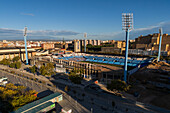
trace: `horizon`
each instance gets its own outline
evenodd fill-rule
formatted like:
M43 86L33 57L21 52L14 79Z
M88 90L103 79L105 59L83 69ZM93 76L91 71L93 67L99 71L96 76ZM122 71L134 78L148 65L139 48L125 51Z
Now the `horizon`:
M27 40L28 41L63 41L63 39L29 39L29 36ZM6 40L6 41L25 41L23 40L24 38L23 36L23 39L15 39L17 40L11 39L7 40L7 39L0 39L0 41ZM81 39L64 39L64 41L68 41L79 40L85 40L83 38ZM151 34L147 34L145 35L141 35L135 38L139 38L141 36L147 36ZM123 40L114 40L117 41L125 41L125 39L121 39ZM90 40L99 40L97 39L87 39ZM100 39L102 40L100 41L107 41L107 39L105 40ZM151 35L155 34L159 34L157 33L152 33ZM128 39L131 40L136 40L134 39ZM162 35L166 34L168 33L165 33ZM170 35L169 33L168 35ZM111 38L111 40L112 40L112 39Z

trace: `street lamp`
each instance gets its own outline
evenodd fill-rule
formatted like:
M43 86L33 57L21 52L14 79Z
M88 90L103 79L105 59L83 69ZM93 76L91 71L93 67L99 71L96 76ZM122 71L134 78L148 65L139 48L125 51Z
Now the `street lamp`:
M133 13L122 13L122 30L125 30L126 32L126 46L125 55L124 70L124 80L126 83L127 72L127 68L128 54L128 46L129 36L129 32L132 28L133 30Z
M84 52L86 52L86 43L87 33L84 33L84 39L85 37L84 42Z
M162 37L163 33L162 28L160 28L159 31L160 35L159 44L159 48L158 57L157 61L159 62L160 60L161 48Z
M28 65L28 59L27 46L26 35L27 37L27 27L25 27L24 30L24 36L25 48L26 61L26 65Z

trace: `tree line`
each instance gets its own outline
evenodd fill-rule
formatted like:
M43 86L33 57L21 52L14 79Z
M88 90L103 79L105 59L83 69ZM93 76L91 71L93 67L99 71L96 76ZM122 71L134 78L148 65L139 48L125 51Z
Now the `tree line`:
M12 68L16 68L17 69L21 68L21 64L20 57L18 56L14 57L13 59L9 59L5 58L0 61L0 64L6 65Z

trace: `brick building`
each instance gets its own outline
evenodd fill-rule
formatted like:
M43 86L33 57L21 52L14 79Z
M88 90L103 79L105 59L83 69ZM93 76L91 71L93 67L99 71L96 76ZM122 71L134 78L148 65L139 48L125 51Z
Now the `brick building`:
M142 36L142 35L134 40L136 41L135 42L132 47L134 49L150 50L158 50L159 46L159 44L160 34L158 33L154 33L156 34L150 34L146 36ZM170 51L170 35L166 34L163 34L162 39L161 50L164 51Z
M114 44L114 48L125 48L126 44L125 41L116 41L112 44Z
M44 49L53 49L54 47L54 43L44 43L40 45L42 46L41 47Z

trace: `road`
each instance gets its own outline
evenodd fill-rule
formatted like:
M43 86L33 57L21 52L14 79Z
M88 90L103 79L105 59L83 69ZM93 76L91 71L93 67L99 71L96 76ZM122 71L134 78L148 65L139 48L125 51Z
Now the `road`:
M33 81L22 77L16 76L11 76L13 75L7 72L1 71L0 69L0 76L4 76L8 77L8 81L11 83L16 84L18 84L31 88L29 89L33 89L37 91L37 92L41 92L46 90L49 88L44 87L41 85L35 82L33 82Z

